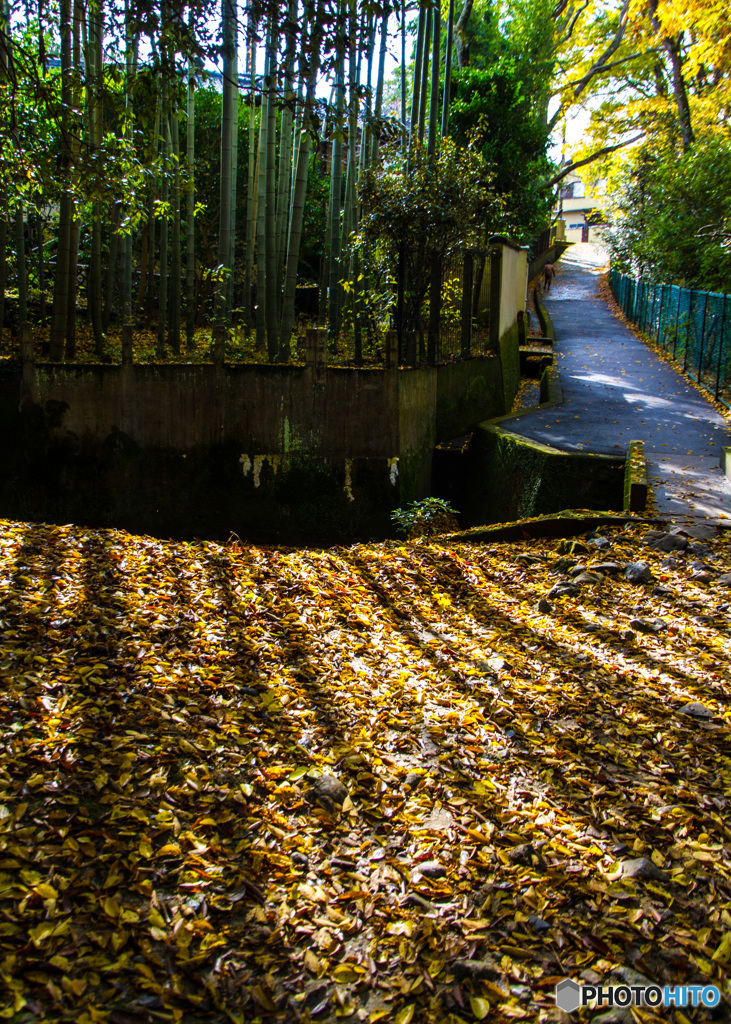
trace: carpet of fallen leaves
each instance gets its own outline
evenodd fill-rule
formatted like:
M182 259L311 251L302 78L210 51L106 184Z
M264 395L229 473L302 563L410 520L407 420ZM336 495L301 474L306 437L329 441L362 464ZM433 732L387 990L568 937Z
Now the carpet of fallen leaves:
M630 969L652 980L717 983L725 997L714 1019L728 1019L731 913L729 635L731 590L729 533L690 542L686 550L657 551L658 536L638 523L570 541L384 543L323 551L175 542L81 528L0 522L0 708L3 732L0 766L0 1017L17 1022L215 1022L332 1021L442 1022L559 1020L552 989L562 977L598 979ZM669 1011L680 1024L707 1011Z

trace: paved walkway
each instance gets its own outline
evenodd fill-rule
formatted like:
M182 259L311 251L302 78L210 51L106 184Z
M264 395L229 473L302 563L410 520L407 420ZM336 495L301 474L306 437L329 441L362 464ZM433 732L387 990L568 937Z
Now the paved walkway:
M731 486L720 468L721 447L731 445L731 426L672 366L660 359L612 314L598 295L597 286L603 263L601 252L588 245L569 249L557 267L557 277L545 300L556 332L556 352L564 399L563 405L502 422L501 427L562 449L611 454L627 451L630 440L644 440L649 477L659 514L681 520L731 518Z

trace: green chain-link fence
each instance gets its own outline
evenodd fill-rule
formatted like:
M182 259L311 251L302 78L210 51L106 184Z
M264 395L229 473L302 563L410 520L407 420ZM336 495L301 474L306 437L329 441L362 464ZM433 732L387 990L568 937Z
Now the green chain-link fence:
M671 285L657 284L641 278L636 279L612 269L609 280L612 291L626 318L654 340L680 367L724 405L731 409L731 299L727 295Z

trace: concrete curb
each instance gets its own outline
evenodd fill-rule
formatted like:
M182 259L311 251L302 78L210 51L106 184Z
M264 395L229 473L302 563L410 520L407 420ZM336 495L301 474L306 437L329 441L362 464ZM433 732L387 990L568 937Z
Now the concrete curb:
M644 450L644 442L633 439L630 443L625 465L624 486L624 509L628 511L642 511L646 510L649 487L646 460Z
M552 345L555 345L555 330L549 314L539 292L539 285L536 283L533 294L535 307L544 337L550 338Z
M441 543L467 543L489 541L510 541L544 537L551 538L562 538L580 535L602 526L624 526L629 524L654 525L665 525L668 520L654 517L641 517L619 513L578 513L568 508L558 513L506 523L468 528L439 538Z

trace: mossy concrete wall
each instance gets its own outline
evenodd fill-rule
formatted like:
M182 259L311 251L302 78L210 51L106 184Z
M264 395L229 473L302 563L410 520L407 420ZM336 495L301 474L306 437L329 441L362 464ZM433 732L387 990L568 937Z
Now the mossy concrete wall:
M610 456L563 452L504 430L492 423L481 423L475 430L468 454L467 477L463 522L466 526L505 521L555 512L568 508L588 508L622 511L623 500L624 459Z
M230 530L255 541L329 543L388 534L391 509L430 492L431 460L435 442L471 429L478 420L504 412L502 371L498 357L480 357L445 366L410 369L337 369L318 364L303 366L180 366L0 365L0 516L124 527L132 530L195 536L226 536Z

